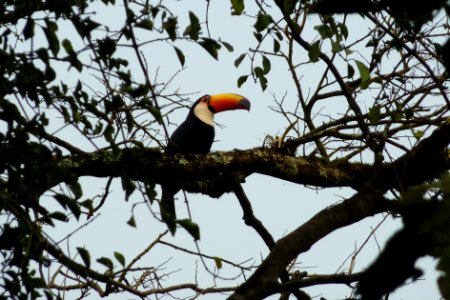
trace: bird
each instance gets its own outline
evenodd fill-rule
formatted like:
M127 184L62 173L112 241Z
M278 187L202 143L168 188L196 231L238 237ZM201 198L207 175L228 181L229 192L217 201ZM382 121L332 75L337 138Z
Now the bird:
M215 136L214 121L214 114L231 110L243 109L249 111L251 105L249 100L245 97L241 95L232 93L225 93L221 94L204 95L193 103L186 118L176 129L169 138L167 145L164 149L165 153L172 155L177 154L209 154ZM160 211L162 220L166 223L173 236L176 229L176 215L174 199L175 194L181 189L181 184L176 181L169 183L163 183L161 186L162 192L160 204Z

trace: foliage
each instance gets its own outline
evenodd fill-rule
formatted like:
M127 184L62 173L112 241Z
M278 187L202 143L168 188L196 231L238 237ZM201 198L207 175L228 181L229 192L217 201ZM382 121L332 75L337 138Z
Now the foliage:
M182 13L168 3L124 0L79 1L6 0L0 8L0 251L2 268L0 275L0 299L62 299L66 291L75 290L81 293L80 299L93 292L102 297L116 293L128 293L142 298L188 290L196 296L208 293L231 292L230 299L259 299L275 294L311 299L301 288L329 283L349 284L359 282L357 290L363 299L377 299L391 292L407 279L417 277L414 261L427 253L439 259L438 269L443 272L439 285L443 297L450 298L448 235L450 225L447 219L449 208L448 176L441 176L449 170L447 147L450 142L448 82L449 66L449 8L445 1L430 1L413 7L404 1L346 1L337 7L328 1L243 1L231 0L229 13L239 20L250 20L255 46L235 55L234 66L241 72L236 85L244 88L253 79L263 91L269 91L280 66L290 74L292 82L286 85L286 97L274 95L272 107L287 124L282 136L267 136L265 147L214 154L207 157L172 157L162 153L173 112L186 106L186 94L171 91L168 83L158 82L157 69L164 66L166 57L148 60L143 51L146 46L163 45L182 68L188 64L190 47L219 61L224 51L232 53L236 45L210 34L209 24L221 21L208 19L209 0L205 4L206 15L193 9ZM52 229L70 222L87 225L99 215L110 196L113 178L119 178L126 202L134 196L149 205L158 200L156 185L181 175L186 191L203 193L215 197L231 191L238 198L246 223L255 230L270 251L261 264L250 266L167 243L163 238L168 232L152 235L150 244L135 257L109 248L110 257L95 255L89 246L73 245L72 252L63 249L50 233ZM404 228L395 235L367 272L319 275L308 275L293 267L296 258L333 231L379 213L397 214L403 217ZM326 208L277 241L256 216L241 184L253 172L316 188L351 187L355 194L332 207ZM159 269L140 265L139 260L158 244L211 261L214 271L205 268L215 281L223 269L231 268L241 273L232 286L202 287L198 282L165 287ZM80 179L87 176L106 179L95 197L85 196L88 185ZM196 240L201 239L201 228L190 218L176 221ZM389 266L392 280L378 281L377 291L371 290L366 284ZM120 18L106 21L93 12L110 9L120 10ZM321 75L313 84L304 83L303 77L313 73ZM364 33L351 26L363 21L371 29ZM126 224L138 227L133 213ZM147 282L157 282L156 288L146 289ZM357 15L334 15L343 12ZM70 240L71 232L63 240Z

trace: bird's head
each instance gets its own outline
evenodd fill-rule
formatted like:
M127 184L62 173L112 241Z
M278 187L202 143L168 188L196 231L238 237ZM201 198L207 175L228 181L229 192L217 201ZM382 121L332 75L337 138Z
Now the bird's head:
M231 110L241 109L250 110L250 101L242 95L230 93L222 94L207 95L203 96L196 101L193 108L195 114L199 119L208 124L213 125L214 114L220 112Z

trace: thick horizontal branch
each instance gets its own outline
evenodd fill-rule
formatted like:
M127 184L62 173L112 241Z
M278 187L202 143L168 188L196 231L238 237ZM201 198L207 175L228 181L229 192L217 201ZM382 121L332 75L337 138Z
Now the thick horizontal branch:
M172 156L165 154L154 148L131 148L112 151L102 150L95 152L64 157L58 163L66 175L56 177L48 183L48 188L60 182L83 176L108 177L129 177L133 180L160 183L178 180L187 191L207 194L213 197L218 197L224 193L232 191L232 185L227 176L222 176L233 173L240 175L240 180L244 181L247 176L255 173L267 175L295 183L320 187L351 187L358 190L366 184L374 175L379 170L368 164L352 163L341 161L335 161L329 162L315 157L294 157L280 154L269 149L258 148L246 150L237 150L225 152L217 152L207 155L178 155ZM404 167L401 167L401 172L391 164L387 164L382 167L385 176L392 179L386 182L389 188L399 188L431 178L448 169L449 164L446 155L436 155L426 160L426 169L419 173L404 172Z
M373 173L373 169L370 165L342 162L329 162L316 158L293 157L279 154L271 150L258 148L247 150L237 150L226 152L217 152L207 155L178 155L172 156L165 154L154 148L132 148L113 151L102 151L65 157L58 164L67 171L68 176L78 176L113 177L128 176L134 180L161 183L176 180L181 182L186 190L193 192L201 192L216 197L226 192L232 191L232 185L221 175L233 173L237 173L241 176L241 180L250 175L256 173L267 175L296 183L321 187L340 187L349 186L356 189L365 184Z

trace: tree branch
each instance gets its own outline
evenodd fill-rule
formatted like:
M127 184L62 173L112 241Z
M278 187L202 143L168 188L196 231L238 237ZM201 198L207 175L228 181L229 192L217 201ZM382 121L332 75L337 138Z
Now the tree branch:
M350 198L336 205L322 210L305 223L286 236L279 240L269 255L251 277L237 289L229 299L236 300L247 299L261 299L276 292L278 287L277 279L287 266L296 256L309 250L312 245L335 230L355 223L367 217L390 209L390 203L383 196L392 184L396 181L401 184L410 176L417 178L424 172L429 161L440 154L445 147L450 143L450 120L432 133L430 137L423 139L411 152L404 155L398 159L387 168L382 169L358 192Z

